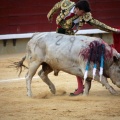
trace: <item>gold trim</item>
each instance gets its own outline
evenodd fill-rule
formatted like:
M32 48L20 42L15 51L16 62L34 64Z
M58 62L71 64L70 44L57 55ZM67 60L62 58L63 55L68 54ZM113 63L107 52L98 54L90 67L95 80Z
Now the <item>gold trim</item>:
M87 22L92 19L92 14L89 12L85 13L83 16L83 20L84 18L85 22Z
M74 5L75 5L75 3L70 1L71 0L63 0L61 3L61 9L64 10L70 8Z

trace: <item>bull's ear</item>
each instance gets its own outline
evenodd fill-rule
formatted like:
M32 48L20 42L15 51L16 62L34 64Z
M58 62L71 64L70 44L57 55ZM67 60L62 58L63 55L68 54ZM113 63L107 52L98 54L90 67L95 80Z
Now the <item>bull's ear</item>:
M113 56L113 60L114 62L118 62L119 59L115 56Z

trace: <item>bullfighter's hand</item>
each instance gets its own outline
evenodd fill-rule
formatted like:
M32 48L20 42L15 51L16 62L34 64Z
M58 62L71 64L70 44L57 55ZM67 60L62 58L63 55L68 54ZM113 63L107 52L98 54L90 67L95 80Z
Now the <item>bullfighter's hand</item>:
M51 15L50 17L49 14L47 15L48 21L52 22L53 19Z
M120 29L118 29L116 33L119 34L120 34Z

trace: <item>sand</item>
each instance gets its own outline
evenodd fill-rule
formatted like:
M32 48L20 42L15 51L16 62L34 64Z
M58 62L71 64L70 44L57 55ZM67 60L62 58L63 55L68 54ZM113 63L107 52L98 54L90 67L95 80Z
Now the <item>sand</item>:
M89 96L83 96L81 95L73 97L69 96L69 93L74 91L75 88L76 90L77 85L75 76L62 72L61 71L58 77L54 76L52 72L49 76L49 77L56 87L57 93L54 95L50 92L48 86L39 78L37 74L36 74L34 80L33 78L32 85L33 97L31 98L27 96L26 95L26 83L24 77L27 71L28 70L23 71L20 77L18 77L18 74L15 68L11 68L7 67L13 62L11 61L19 61L24 54L20 54L12 55L14 54L10 55L4 55L0 56L0 120L120 120L120 96L115 96L110 94L108 90L107 90L99 83L95 81L92 82L92 88L91 88ZM120 89L113 85L109 79L109 83L120 93Z

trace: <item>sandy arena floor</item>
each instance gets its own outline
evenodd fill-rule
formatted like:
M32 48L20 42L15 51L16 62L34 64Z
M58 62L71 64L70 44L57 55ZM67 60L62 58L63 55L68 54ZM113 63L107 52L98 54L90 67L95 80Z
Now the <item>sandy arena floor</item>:
M43 83L41 79L38 78L37 74L34 76L37 77L33 79L32 84L33 97L31 98L27 97L26 94L26 83L24 77L27 70L24 70L20 78L17 76L18 74L15 69L6 67L11 64L11 61L19 61L23 55L24 54L21 54L17 55L8 55L0 56L0 120L120 120L120 96L114 96L109 93L101 84L96 82L92 82L92 87L89 96L82 96L70 97L68 93L73 92L77 85L75 78L75 76L70 75L66 73L60 72L59 76L55 77L52 72L49 76L54 84L55 84L57 92L56 95L51 94L48 87L45 83ZM120 89L113 85L112 86L120 93Z

